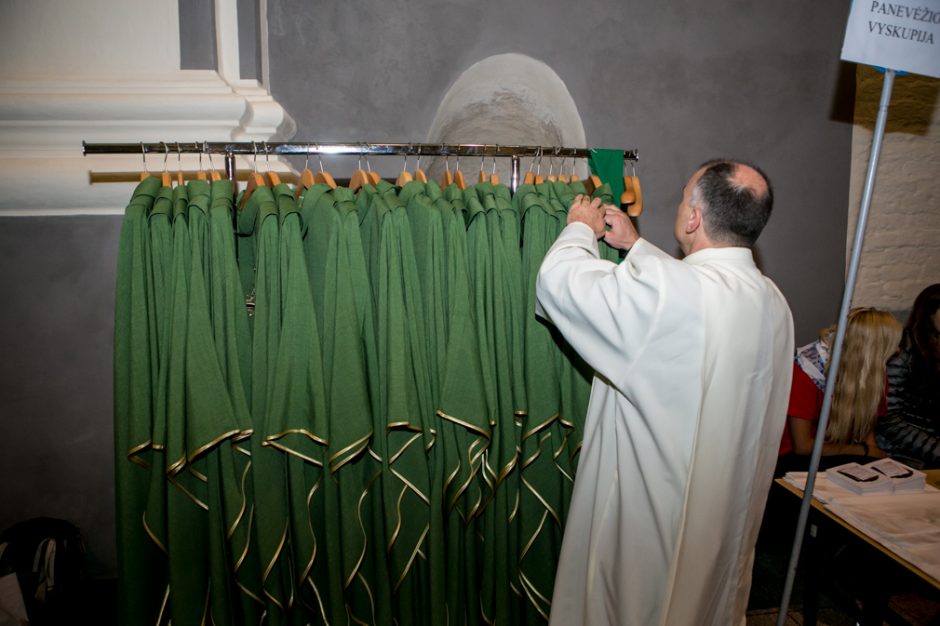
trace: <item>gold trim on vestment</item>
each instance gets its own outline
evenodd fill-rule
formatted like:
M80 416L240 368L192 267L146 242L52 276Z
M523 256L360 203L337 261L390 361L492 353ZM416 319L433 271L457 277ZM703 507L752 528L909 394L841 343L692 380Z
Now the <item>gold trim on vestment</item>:
M357 519L363 539L363 545L359 557L346 580L344 584L344 589L348 588L357 574L358 574L368 548L368 536L362 518L361 510L362 502L369 493L369 489L365 488L362 492L357 503Z
M160 609L158 613L156 624L159 625L163 622L163 615L166 609L169 599L170 591L170 587L171 586L167 585L164 597L161 603Z
M279 559L287 538L289 523L285 521L285 527L278 546L275 551L274 555L264 571L262 578L262 585L264 593L271 601L283 611L285 608L264 586L264 585L278 560Z
M306 515L308 528L310 529L313 540L313 545L310 557L300 577L300 582L308 578L316 560L318 549L318 543L316 534L313 529L310 519L310 515ZM313 497L316 491L318 490L322 480L322 474L314 483L309 491L305 500L308 513L310 510Z
M491 626L495 626L495 621L486 615L484 604L483 606L484 599L481 593L480 602L480 614L483 620L487 625Z
M136 456L141 454L147 450L152 448L152 440L148 440L131 448L126 455L128 460L146 469L150 469L150 464Z
M145 531L151 539L163 553L167 554L168 551L161 541L157 538L156 534L152 531L147 523L146 517L147 513L145 510L142 514L142 523Z
M563 527L560 517L554 509L523 476L521 481L529 490L543 505L552 515L560 527Z
M395 469L389 466L389 471L398 478L420 498L428 505L430 506L430 501L428 497L422 492L418 488Z
M369 585L369 581L367 581L365 576L363 576L361 572L357 572L356 576L361 582L366 591L366 595L369 596L369 605L372 609L372 622L373 626L374 626L375 622L375 598L372 594L372 589Z
M187 472L201 482L208 483L208 478L203 474L196 469L191 465L187 465Z
M392 430L402 428L406 429L413 432L423 432L422 428L414 425L407 421L401 421L397 422L390 422L386 425L387 430Z
M541 597L541 596L526 576L520 571L519 576L523 583L523 588L530 602L534 607L546 621L549 619L549 615L543 610L531 595L533 593ZM550 601L545 600L549 605L550 608Z
M447 414L440 410L436 411L437 416L441 418L461 426L467 429L475 432L487 439L491 438L490 433L477 426L459 418Z
M323 466L322 461L303 454L286 445L274 440L262 442L262 446L276 449L287 454L290 454L301 459L310 464L322 468Z
M523 433L522 438L523 441L527 440L528 438L547 427L551 425L554 421L560 417L560 413L556 413L551 416L541 423L531 428Z
M458 459L457 463L454 468L445 478L443 485L443 493L447 494L450 489L450 485L460 472L462 468L462 462ZM452 502L448 508L452 508L453 504Z
M541 532L548 515L548 511L543 511L543 513L540 522L521 552L519 558L519 563L524 559L532 545L533 545Z
M508 475L517 466L518 457L514 455L514 457L504 466L496 480L496 485L498 489L498 487Z
M390 552L397 540L397 537L401 529L402 522L401 511L401 501L407 491L407 487L403 486L396 501L397 524L389 537L389 540L385 549Z
M520 499L520 494L517 489L515 492L515 500L512 511L509 516L508 520L511 524L514 521L515 517L519 510L521 498Z
M249 507L248 514L248 526L247 533L248 540L245 542L243 551L236 560L234 567L234 573L237 574L243 563L250 549L251 544L253 520L254 505L253 504Z
M175 475L166 477L168 482L176 487L181 491L194 503L201 508L208 512L209 510L208 505L200 500L185 487L180 481L176 480Z
M407 449L411 445L418 439L422 437L422 433L420 432L415 434L408 440L399 447L398 451L391 456L389 460L389 466L395 463L398 459Z
M397 592L400 585L407 576L414 562L415 558L420 551L420 547L429 531L429 525L427 525L415 545L415 549L412 553L401 576L394 586L392 590Z
M334 454L328 459L328 463L332 472L336 472L345 464L354 459L366 448L363 448L355 453L350 455L344 460L334 467L333 468L334 461L348 451L354 448L365 445L368 440L372 437L372 433L371 429L368 433L359 439L351 443L344 448Z
M328 440L321 437L305 429L289 429L279 433L265 436L262 443L280 439L290 434L304 435L315 443L324 446L328 446Z
M187 463L191 463L200 456L210 449L218 445L223 441L241 433L241 429L234 429L223 434L206 444L198 448L191 454L187 455L186 460Z
M319 606L322 619L324 624L330 626L330 623L325 613L325 609L324 604L320 595L318 588L310 578L306 578L306 581L313 591L317 600Z
M239 512L229 529L226 532L226 539L230 541L236 529L240 524L248 505L248 500L246 496L246 484L251 466L251 461L249 460L245 465L245 467L242 473L240 484L240 493L242 497L241 507Z
M265 602L259 597L245 586L240 580L236 579L235 582L236 585L243 593L256 602L262 607L265 607Z

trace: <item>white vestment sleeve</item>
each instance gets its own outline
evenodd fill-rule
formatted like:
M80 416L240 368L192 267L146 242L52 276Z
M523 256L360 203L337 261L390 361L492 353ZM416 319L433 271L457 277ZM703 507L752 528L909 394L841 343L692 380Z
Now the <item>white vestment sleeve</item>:
M565 338L596 372L616 387L620 388L658 321L664 300L664 264L682 264L645 240L639 239L620 265L599 258L598 245L593 232L586 224L575 222L564 229L543 260L536 283L536 312L556 326Z

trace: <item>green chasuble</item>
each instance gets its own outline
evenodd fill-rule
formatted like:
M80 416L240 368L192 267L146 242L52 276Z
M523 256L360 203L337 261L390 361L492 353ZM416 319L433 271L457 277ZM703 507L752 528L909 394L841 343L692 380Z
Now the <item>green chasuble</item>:
M384 423L384 445L378 450L383 459L383 496L391 582L401 624L444 623L443 594L427 593L433 586L443 584L442 555L432 548L428 537L432 521L439 523L441 512L431 510L431 480L426 446L433 445L431 387L428 375L428 357L423 332L425 327L424 312L420 298L414 248L406 210L390 184L381 181L378 188L366 187L361 190L357 203L364 207L360 212L363 226L363 238L370 260L376 304L377 345L379 370L380 422Z
M522 281L521 268L519 215L512 204L508 190L505 186L480 183L468 189L464 196L475 195L486 212L492 282L490 286L487 328L490 336L497 392L498 409L487 469L494 483L494 497L487 509L485 523L492 524L492 537L485 551L484 571L490 572L494 579L492 610L497 623L518 623L523 591L514 583L518 550L519 446L519 433L525 414L526 407L523 371Z
M525 546L519 558L519 583L525 591L528 601L525 624L541 624L548 619L556 566L564 528L564 515L573 480L569 465L569 436L571 429L560 420L562 405L560 382L563 366L558 343L563 341L554 329L535 316L535 282L542 259L565 223L565 212L548 192L552 184L521 185L513 198L523 218L523 243L522 248L525 302L525 378L529 401L527 418L521 439L522 455L522 487L520 497L520 542Z
M217 499L209 506L218 512L212 519L220 538L228 538L224 561L214 554L212 560L213 616L218 624L225 620L219 617L228 606L220 606L226 599L222 591L215 592L217 585L225 585L232 596L226 604L248 624L258 623L264 608L260 565L257 548L252 541L250 523L256 515L250 477L250 454L248 437L252 436L252 421L249 406L249 388L251 368L251 341L244 293L239 279L232 222L234 208L233 199L233 183L227 179L211 183L209 217L210 241L209 245L210 307L215 350L226 384L240 434L233 439L231 445L221 445L210 466L210 474L220 486L214 493ZM225 571L220 571L220 562L227 565ZM214 545L215 551L222 550L224 546Z
M290 619L293 602L293 581L290 571L290 547L287 543L290 523L287 499L288 479L284 453L268 444L268 435L281 433L269 431L268 416L272 408L282 319L279 214L272 191L268 187L258 186L238 214L237 229L243 239L238 246L240 273L251 307L252 346L251 355L251 409L254 433L250 440L251 472L255 505L254 535L262 572L262 588L269 622L273 625L293 623Z
M181 186L173 189L173 257L168 318L168 351L161 367L161 386L157 398L157 410L165 419L165 477L169 484L165 489L151 489L150 497L155 506L147 511L148 520L161 503L153 502L154 496L165 493L165 537L169 563L169 582L168 611L174 624L199 624L208 618L210 601L209 582L210 551L209 532L209 491L216 486L207 484L206 455L222 442L240 433L215 354L211 331L201 245L205 231L205 212L190 216L187 189ZM189 222L193 221L196 237L191 236Z
M124 623L150 623L158 613L165 585L165 559L146 533L141 520L145 508L149 473L153 471L151 446L152 406L157 364L153 358L157 355L150 235L148 227L148 214L160 187L160 179L149 176L137 186L125 211L119 241L115 305L114 358L114 424L119 586L119 622Z
M444 269L445 341L440 368L438 401L438 448L443 479L441 486L445 519L445 551L447 563L460 565L448 567L446 597L450 619L459 623L478 623L480 615L480 585L491 585L493 579L479 575L479 559L478 516L490 493L483 476L483 460L492 438L488 417L490 409L486 404L480 346L472 311L465 221L459 208L444 198L438 186L430 181L424 188L428 200L441 217L444 234Z
M454 184L444 190L447 199L456 194L462 195L468 220L467 234L473 310L477 325L484 385L483 390L489 412L487 417L492 435L490 446L484 456L483 477L488 489L477 522L482 539L480 547L480 574L487 581L480 588L480 616L485 622L512 623L512 591L509 585L509 570L515 557L508 545L511 537L513 481L507 481L515 466L513 437L514 415L511 381L507 376L510 360L508 355L509 347L506 336L505 302L502 279L505 256L497 206L493 194L480 194L472 187L461 192Z

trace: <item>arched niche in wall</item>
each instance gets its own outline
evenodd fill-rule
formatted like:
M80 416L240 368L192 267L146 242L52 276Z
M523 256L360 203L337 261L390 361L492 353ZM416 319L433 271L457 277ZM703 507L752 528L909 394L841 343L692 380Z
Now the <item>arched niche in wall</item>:
M508 145L530 145L576 147L586 147L584 128L576 105L564 82L551 67L531 57L514 52L488 57L467 68L456 80L442 99L428 134L428 143L478 143ZM500 158L496 161L497 171L505 183L509 181L510 159ZM427 168L430 175L436 179L444 172L444 159L435 159ZM462 159L460 167L467 174L479 171L479 159ZM550 166L548 151L540 164L545 174ZM576 171L583 177L587 167L579 158ZM493 163L491 159L484 164L488 173L492 169ZM563 165L566 172L570 170L573 161L569 160ZM451 158L449 165L452 171L457 162ZM555 170L562 164L560 159L555 159ZM528 168L529 160L523 160L523 169Z

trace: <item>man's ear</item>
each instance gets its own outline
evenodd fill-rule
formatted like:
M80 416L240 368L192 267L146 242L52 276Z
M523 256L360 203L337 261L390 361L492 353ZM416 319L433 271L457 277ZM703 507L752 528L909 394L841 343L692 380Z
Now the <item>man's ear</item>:
M702 214L699 208L691 204L688 218L685 225L685 230L686 234L691 234L698 230L701 225L702 219Z

